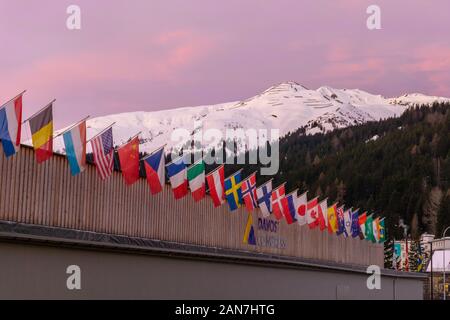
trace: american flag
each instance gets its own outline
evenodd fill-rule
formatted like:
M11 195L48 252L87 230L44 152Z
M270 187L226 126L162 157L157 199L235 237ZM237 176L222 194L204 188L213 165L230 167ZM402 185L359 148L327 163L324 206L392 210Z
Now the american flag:
M114 158L113 159L114 154L112 128L110 128L98 136L91 140L91 143L93 151L94 161L96 165L100 177L104 180L110 176L113 170Z

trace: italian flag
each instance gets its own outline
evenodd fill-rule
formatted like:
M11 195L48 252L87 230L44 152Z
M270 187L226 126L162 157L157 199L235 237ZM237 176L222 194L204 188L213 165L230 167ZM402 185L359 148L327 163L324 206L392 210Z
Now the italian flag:
M201 159L200 161L194 164L188 168L187 175L188 180L192 195L195 201L199 201L205 197L205 167L204 163Z

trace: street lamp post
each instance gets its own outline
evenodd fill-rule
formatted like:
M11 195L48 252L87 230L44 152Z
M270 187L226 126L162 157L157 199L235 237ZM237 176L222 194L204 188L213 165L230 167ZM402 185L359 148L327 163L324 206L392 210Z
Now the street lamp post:
M446 300L446 266L445 262L446 262L445 256L446 250L446 241L445 237L446 233L450 228L450 226L443 231L443 239L444 243L443 250L443 290L444 292L443 299Z

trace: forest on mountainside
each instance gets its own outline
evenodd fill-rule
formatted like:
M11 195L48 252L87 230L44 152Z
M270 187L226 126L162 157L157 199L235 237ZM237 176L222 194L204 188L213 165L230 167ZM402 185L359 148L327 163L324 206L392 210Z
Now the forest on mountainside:
M416 239L422 232L440 233L444 226L450 226L450 104L435 104L431 106L411 107L402 116L333 131L327 134L305 135L302 128L283 137L280 142L280 169L273 182L274 187L286 181L286 193L299 187L299 194L308 190L308 199L318 195L322 198L328 197L330 204L334 201L385 217L388 236L400 238L402 231L397 226L400 217L410 226L411 236ZM246 165L243 171L243 177L258 169L258 165ZM258 186L271 177L258 176ZM240 166L235 165L227 168L227 173L231 173Z

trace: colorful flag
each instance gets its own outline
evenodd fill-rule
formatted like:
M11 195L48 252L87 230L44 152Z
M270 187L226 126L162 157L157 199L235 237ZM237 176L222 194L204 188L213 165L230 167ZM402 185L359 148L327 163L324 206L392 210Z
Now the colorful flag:
M337 204L335 204L333 205L327 209L328 229L328 231L330 234L335 233L338 231L338 227L337 210Z
M187 170L187 176L189 184L190 189L193 197L196 202L199 201L205 197L206 190L205 181L205 165L202 159L190 166Z
M131 140L127 143L119 148L118 150L120 165L123 177L124 177L126 185L131 185L136 182L139 178L139 139L137 136Z
M152 153L143 160L146 173L147 182L151 192L154 195L162 191L164 187L165 183L165 165L164 146Z
M297 198L297 190L296 190L283 197L281 201L282 203L282 211L286 220L288 224L291 224L297 221L296 219L296 215L297 209L299 205Z
M307 192L304 192L303 194L298 197L297 198L295 218L296 219L298 224L301 225L305 225L307 222L306 211L307 213Z
M307 205L306 219L309 227L311 229L315 228L315 227L319 226L319 214L318 201L318 197L316 197L308 202Z
M208 184L209 192L214 204L214 207L218 207L218 206L222 205L225 199L224 186L224 165L222 165L215 170L207 175L206 174L206 179Z
M359 214L359 209L354 210L356 211L352 211L352 221L351 230L351 234L353 238L359 237L361 232L359 222L359 217L358 212Z
M272 211L276 218L278 220L282 219L284 215L283 213L282 200L285 196L285 188L284 183L272 191L271 199L272 205Z
M51 158L53 154L53 124L52 103L51 103L36 115L32 118L29 121L32 137L32 141L36 156L37 162L41 163Z
M6 157L10 157L18 152L20 147L21 130L22 118L22 94L0 107L0 139L2 143L4 152Z
M365 239L369 241L375 242L373 228L373 213L366 218L365 227Z
M82 122L63 134L63 138L65 146L66 155L68 160L71 174L74 176L84 171L86 166L86 121L82 121Z
M373 220L373 237L372 242L376 243L379 242L379 217L378 217L374 219Z
M180 199L184 197L188 192L187 168L183 158L179 157L181 158L176 159L170 163L166 165L166 167L169 178L171 184L175 199Z
M351 208L344 212L344 222L345 224L344 237L350 237L348 236L352 235L352 208Z
M241 189L242 197L244 201L246 207L249 212L251 212L258 206L257 202L256 189L256 173L253 173L246 179L242 182Z
M230 211L233 211L239 208L240 208L240 203L242 202L241 185L241 171L238 171L231 176L225 179L225 193L227 201L229 205Z
M256 190L257 197L257 201L262 213L263 217L269 217L272 211L271 199L272 189L272 180L270 180Z
M243 242L244 244L255 245L256 245L256 239L254 230L253 226L253 222L252 213L249 212L248 215L247 223L246 228L244 233Z
M320 230L322 231L328 228L328 220L327 211L328 207L327 203L327 199L325 199L319 203L318 210L318 218Z
M337 208L337 224L338 228L336 232L337 235L340 235L344 233L345 231L345 225L344 210L344 206L339 206L341 207Z
M367 216L367 212L365 212L358 216L358 222L360 230L360 235L359 235L361 239L365 239L366 237L366 226Z
M114 153L113 140L112 129L111 127L91 140L91 144L93 152L93 156L97 171L101 178L103 180L107 179L112 173L114 168Z
M385 228L385 218L382 218L379 223L379 243L384 243L386 239Z

